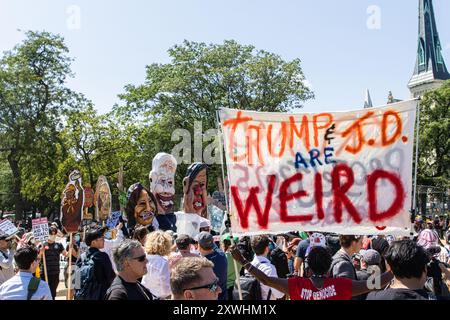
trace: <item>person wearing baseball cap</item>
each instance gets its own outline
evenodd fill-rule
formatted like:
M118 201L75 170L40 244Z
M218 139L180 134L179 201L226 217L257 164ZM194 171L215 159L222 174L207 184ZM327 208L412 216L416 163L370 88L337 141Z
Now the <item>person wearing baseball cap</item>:
M111 285L116 275L113 268L111 261L107 253L100 251L105 245L104 235L106 231L106 227L90 227L85 234L85 243L89 247L87 251L81 255L76 264L78 269L92 262L93 262L94 266L95 281L98 289L96 292L86 292L90 300L103 300L107 290ZM86 283L84 279L80 279L80 283L86 285L86 288L77 288L75 294L76 299L80 299L77 293L77 289L79 289L79 292L88 291L87 289L90 284Z
M371 249L367 249L369 250L362 250L359 252L361 259L360 258L361 264L361 270L357 270L357 276L358 280L367 280L370 276L371 275L370 266L375 266L379 268L380 268L381 258L381 256L378 251Z
M227 260L224 252L217 247L214 242L214 237L208 232L202 232L198 233L197 240L200 254L209 260L214 263L213 270L219 280L219 285L222 291L219 295L218 300L227 300Z
M307 258L313 247L321 247L326 248L326 239L324 235L316 232L317 233L312 233L309 238L309 245L305 253L305 258L306 258ZM311 276L311 271L308 264L308 260L307 259L305 259L304 266L304 276L309 277Z
M14 272L13 261L15 252L10 247L10 240L7 235L7 234L0 232L0 285L2 284L14 276Z
M189 235L183 234L179 234L181 235L178 235L175 241L176 249L177 247L177 252L171 252L168 257L169 269L172 270L172 269L182 258L187 257L199 257L199 255L195 253L191 252L191 246L194 242L194 241Z

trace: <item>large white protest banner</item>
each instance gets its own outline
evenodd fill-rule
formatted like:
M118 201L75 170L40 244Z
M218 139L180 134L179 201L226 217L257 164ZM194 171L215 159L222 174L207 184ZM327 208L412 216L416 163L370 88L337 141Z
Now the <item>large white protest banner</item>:
M17 227L9 220L7 219L5 219L0 221L0 232L7 235L7 236L11 236L18 232L19 231Z
M343 234L388 234L405 235L410 233L410 212L412 185L412 161L417 101L413 100L376 108L345 112L328 112L313 114L297 114L257 112L222 108L219 113L223 136L228 179L230 183L230 212L233 231L237 233L271 233L295 230L332 232Z
M33 219L32 222L32 231L34 236L37 241L43 242L47 241L49 237L49 228L47 218L45 217L46 218Z

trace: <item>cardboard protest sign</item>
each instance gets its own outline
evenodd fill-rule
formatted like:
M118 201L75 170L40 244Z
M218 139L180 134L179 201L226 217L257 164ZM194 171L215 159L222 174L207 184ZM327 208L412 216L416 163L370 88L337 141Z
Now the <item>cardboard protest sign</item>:
M111 197L111 193L109 185L105 176L99 176L96 186L95 194L94 199L95 197L95 219L99 221L106 221L111 213L111 204L112 206Z
M210 218L211 226L212 230L216 232L220 232L221 231L224 215L224 211L217 207L217 206L210 204L212 205L208 205L207 210L208 208L208 214Z
M230 211L232 230L237 233L272 233L293 230L333 232L344 234L410 234L410 209L412 186L412 161L417 101L407 101L382 107L346 112L329 112L313 114L264 113L229 109L220 109L220 117L223 134L228 178L230 185Z
M7 236L11 236L15 234L19 231L17 227L9 220L8 219L4 219L0 221L0 232L7 235Z
M106 227L107 225L108 229L112 229L116 227L119 223L119 220L121 216L121 212L119 211L114 211L116 212L112 212L110 216L108 218L106 222Z
M77 232L83 218L84 193L81 182L81 174L76 170L69 175L69 181L64 190L62 194L61 207L61 215L60 219L65 230L69 233L73 232Z
M93 206L94 202L94 192L89 183L84 188L84 195L85 199L84 202L84 206L85 208L89 208Z
M43 242L47 241L49 237L49 228L47 218L41 218L39 219L33 219L32 222L32 231L34 236L37 241Z

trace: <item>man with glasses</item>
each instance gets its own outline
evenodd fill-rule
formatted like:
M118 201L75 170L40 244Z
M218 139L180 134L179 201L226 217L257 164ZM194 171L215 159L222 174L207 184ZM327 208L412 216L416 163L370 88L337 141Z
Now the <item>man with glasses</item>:
M113 256L118 274L106 294L106 300L153 300L151 292L140 283L139 279L143 277L147 272L147 260L145 252L140 242L133 240L124 240L119 246L114 249Z
M1 285L8 280L14 276L14 269L13 264L14 250L11 249L11 241L6 234L0 233L0 285Z
M203 257L187 257L179 260L171 271L170 282L173 300L217 300L219 295L222 291L219 285L219 280L216 276L213 270L214 263Z
M14 259L19 269L18 273L0 286L0 300L52 300L52 296L48 284L44 281L33 277L33 274L39 264L40 260L38 256L38 250L34 247L30 246L26 246L17 250L17 251L14 255Z

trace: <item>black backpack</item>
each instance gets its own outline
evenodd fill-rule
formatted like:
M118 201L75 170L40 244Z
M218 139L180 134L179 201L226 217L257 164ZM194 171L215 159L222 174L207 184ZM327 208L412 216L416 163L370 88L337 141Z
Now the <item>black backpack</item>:
M247 301L251 300L253 301L258 300L262 300L260 282L256 278L249 274L243 275L245 276L240 276L239 280L242 294L242 300ZM237 282L236 278L232 294L234 300L240 300ZM271 289L270 289L266 300L269 300L271 295ZM255 267L257 268L259 265L258 263Z
M276 269L278 277L281 278L286 278L289 273L290 273L288 265L288 260L286 254L278 247L273 250L270 253L269 259Z
M90 255L86 252L80 256L80 261L78 261L76 265L77 267L75 273L75 289L74 300L102 300L102 285L97 280L95 276L95 265L93 259L94 254Z

